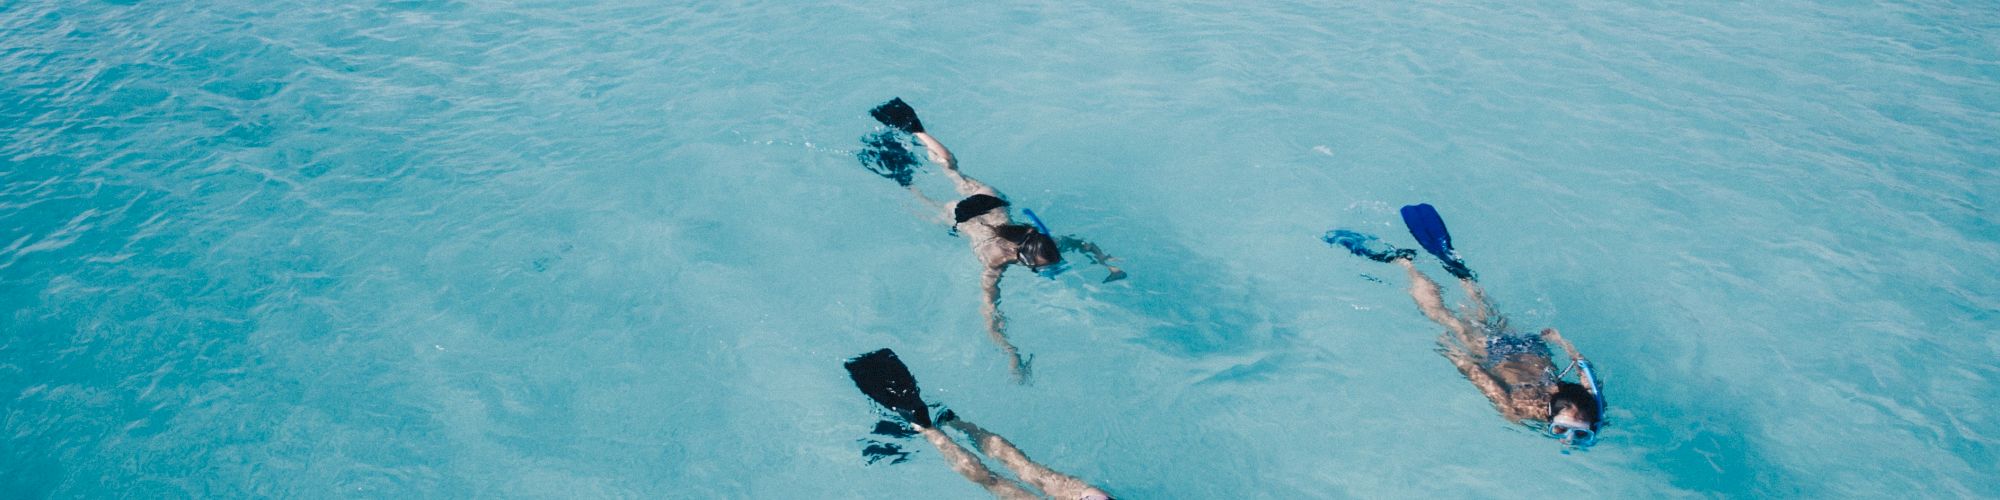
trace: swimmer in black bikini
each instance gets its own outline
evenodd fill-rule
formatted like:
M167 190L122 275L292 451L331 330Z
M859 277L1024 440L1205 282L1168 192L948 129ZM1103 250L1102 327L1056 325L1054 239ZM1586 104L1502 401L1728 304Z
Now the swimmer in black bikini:
M1438 339L1439 351L1485 394L1507 420L1531 426L1568 445L1580 448L1594 444L1603 421L1601 382L1588 360L1554 328L1543 329L1538 337L1514 332L1503 316L1497 315L1472 272L1454 252L1442 221L1427 203L1402 208L1404 219L1423 247L1444 262L1446 270L1456 277L1472 303L1457 316L1443 304L1439 286L1414 267L1414 250L1371 247L1384 245L1372 236L1345 230L1330 231L1323 239L1362 257L1403 266L1412 280L1411 295L1428 318L1449 330ZM1558 371L1546 341L1559 345L1570 357L1568 368ZM1563 380L1572 369L1578 372L1579 383Z
M997 309L1000 296L999 284L1003 271L1010 265L1022 265L1039 275L1052 278L1066 269L1062 251L1082 252L1093 264L1104 266L1109 272L1104 283L1126 278L1126 273L1110 262L1116 259L1094 244L1071 235L1054 236L1030 210L1023 210L1032 224L1016 223L1009 215L1009 203L992 187L961 173L951 152L925 129L912 108L898 97L871 110L871 115L885 125L913 136L923 144L932 159L953 182L963 199L946 205L932 200L911 184L916 160L893 138L877 135L865 140L870 147L860 155L864 165L879 174L896 181L926 203L950 215L953 232L968 238L975 254L984 266L982 280L985 302L983 309L989 335L1010 358L1010 368L1017 382L1025 381L1027 366L1004 332L1004 318Z

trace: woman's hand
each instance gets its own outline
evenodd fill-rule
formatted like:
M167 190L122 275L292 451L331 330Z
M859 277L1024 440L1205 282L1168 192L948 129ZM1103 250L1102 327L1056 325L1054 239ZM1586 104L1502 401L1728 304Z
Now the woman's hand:
M1579 351L1568 341L1561 336L1558 330L1551 328L1546 328L1540 332L1541 337L1547 341L1555 343L1564 349L1569 355L1572 361L1578 361L1583 359Z

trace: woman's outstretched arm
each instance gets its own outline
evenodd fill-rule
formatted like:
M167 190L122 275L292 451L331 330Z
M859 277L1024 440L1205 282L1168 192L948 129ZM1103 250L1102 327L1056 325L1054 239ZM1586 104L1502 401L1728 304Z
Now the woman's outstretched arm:
M1581 361L1585 359L1580 353L1574 345L1561 336L1559 332L1553 328L1547 328L1541 331L1541 335L1545 340L1555 343L1565 351L1570 357L1572 361Z
M937 448L954 470L969 480L981 486L998 498L1009 500L1027 500L1039 498L1014 482L995 474L973 455L936 428L919 428L919 432Z
M1060 251L1069 252L1073 251L1082 253L1094 264L1103 266L1111 273L1102 281L1106 283L1126 278L1127 274L1118 267L1108 263L1117 258L1106 253L1096 244L1072 235L1066 235L1054 238Z
M1439 343L1442 348L1440 352L1489 399L1502 414L1512 418L1508 403L1509 398L1504 387L1495 380L1464 352L1456 349L1448 343L1447 338L1440 336Z
M1010 362L1010 369L1017 383L1025 382L1026 368L1016 347L1010 342L1005 333L1005 318L999 310L1000 293L999 284L1004 267L988 267L983 274L982 285L985 303L981 310L987 322L987 327L990 338L1003 349Z

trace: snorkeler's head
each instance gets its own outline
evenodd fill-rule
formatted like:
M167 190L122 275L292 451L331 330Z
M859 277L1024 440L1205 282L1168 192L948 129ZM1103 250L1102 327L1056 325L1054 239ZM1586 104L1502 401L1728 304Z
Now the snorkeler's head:
M1550 432L1566 443L1585 446L1595 441L1595 435L1602 423L1602 411L1597 398L1589 389L1582 385L1568 382L1559 382L1555 393L1550 397Z
M1598 405L1597 398L1584 385L1568 382L1558 382L1556 393L1551 396L1551 416L1567 414L1581 421L1586 422L1594 428L1600 423L1602 409Z
M1027 266L1038 272L1043 268L1056 265L1062 262L1061 252L1052 238L1032 225L1008 224L996 228L997 235L1015 244L1017 263Z

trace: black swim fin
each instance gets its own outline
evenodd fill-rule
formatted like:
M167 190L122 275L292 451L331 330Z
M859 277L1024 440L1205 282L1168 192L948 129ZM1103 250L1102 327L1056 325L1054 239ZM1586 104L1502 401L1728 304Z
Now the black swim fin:
M873 400L915 425L928 428L933 426L927 405L921 399L916 381L906 367L892 350L886 348L856 357L847 361L845 367L858 388Z
M913 109L898 97L891 100L870 110L871 116L885 125L912 134L926 131Z

